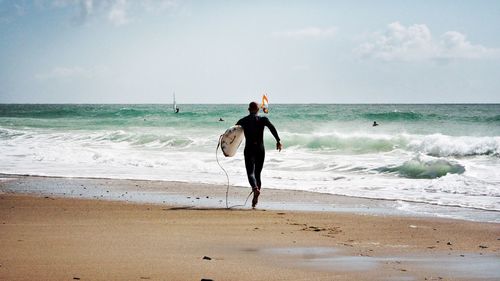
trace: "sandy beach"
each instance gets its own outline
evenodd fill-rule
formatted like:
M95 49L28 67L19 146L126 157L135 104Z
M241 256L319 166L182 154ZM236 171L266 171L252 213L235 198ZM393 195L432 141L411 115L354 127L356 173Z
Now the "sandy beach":
M124 181L112 180L22 177L14 177L1 182L0 210L0 280L288 280L498 280L500 276L500 224L376 213L321 211L301 211L264 209L252 210L248 207L228 210L222 207L198 207L194 204L174 204L170 203L152 204L112 200L68 198L40 193L21 194L10 191L6 186L41 183L82 188L91 183L100 184L109 192L115 186L123 185ZM207 186L182 183L142 182L172 187L181 185L190 197L207 193ZM290 200L315 200L300 193L279 190L281 196ZM215 202L223 200L223 187L214 188ZM341 205L358 205L342 197L332 197ZM261 201L274 200L264 192ZM241 190L242 196L248 190Z
M500 1L439 1L308 1L60 0L0 1L0 281L193 281L450 281L500 281Z

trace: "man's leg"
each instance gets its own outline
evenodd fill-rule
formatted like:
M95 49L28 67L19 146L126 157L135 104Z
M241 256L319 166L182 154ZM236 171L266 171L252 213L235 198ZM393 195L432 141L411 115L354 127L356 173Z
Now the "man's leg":
M249 183L252 188L253 196L252 204L252 208L255 208L260 192L255 175L255 159L254 155L247 155L250 153L245 152L245 165L248 179Z
M261 182L261 173L263 168L265 157L265 151L263 148L262 150L258 152L255 158L255 170L254 172L257 185L259 191L262 185Z
M255 168L254 173L256 181L257 186L258 187L253 189L254 193L254 196L252 202L252 206L254 209L258 202L258 198L260 194L261 184L261 170L262 172L265 156L265 151L263 147L262 148L262 149L256 153L255 160Z
M245 151L244 155L245 161L245 165L248 179L249 183L252 188L253 189L258 187L256 178L255 177L255 156L251 153L247 151Z

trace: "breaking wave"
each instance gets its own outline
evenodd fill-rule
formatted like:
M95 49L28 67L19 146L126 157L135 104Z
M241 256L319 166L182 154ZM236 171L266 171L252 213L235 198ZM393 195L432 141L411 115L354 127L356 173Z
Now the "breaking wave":
M328 150L338 152L349 152L361 153L384 152L391 151L397 148L406 146L408 139L406 135L398 135L394 136L388 135L352 134L333 133L323 134L316 134L284 134L284 138L287 146L317 150Z
M402 177L413 179L431 179L438 178L444 176L448 174L463 174L465 171L465 167L459 164L455 163L442 159L432 160L426 161L421 159L418 157L411 160L405 162L401 165L393 167L384 167L377 169L380 172L395 173Z
M468 156L485 155L500 156L500 137L482 137L460 136L449 136L440 134L426 135L422 138L413 140L408 144L408 149L418 152L424 153L428 155L441 157L452 156Z
M380 134L353 134L329 133L327 134L285 134L286 145L315 150L327 150L337 152L371 153L391 151L395 149L401 149L439 157L454 156L466 156L485 155L500 156L500 137L481 137L459 136L449 136L440 134L426 135L396 134L398 135Z

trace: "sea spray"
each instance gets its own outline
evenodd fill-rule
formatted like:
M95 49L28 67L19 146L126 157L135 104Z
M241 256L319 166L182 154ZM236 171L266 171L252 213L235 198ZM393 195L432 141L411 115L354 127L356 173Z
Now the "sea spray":
M413 140L409 143L408 148L412 150L434 156L466 156L485 155L500 156L500 137L484 137L462 136L455 137L438 134L434 134L430 135L424 136L422 138Z
M283 136L287 141L287 146L297 147L299 148L315 150L323 150L335 151L339 153L371 153L389 151L402 147L405 147L409 141L409 136L405 134L394 135L370 133L343 133L333 131L335 132L323 133L284 133Z

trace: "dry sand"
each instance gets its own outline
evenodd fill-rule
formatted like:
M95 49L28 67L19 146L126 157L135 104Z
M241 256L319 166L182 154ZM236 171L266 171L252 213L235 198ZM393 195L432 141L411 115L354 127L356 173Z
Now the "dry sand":
M3 193L0 197L0 280L261 280L500 280L500 224L426 218L364 215L347 213L262 210L227 210L223 208L188 208L174 206L26 195Z

